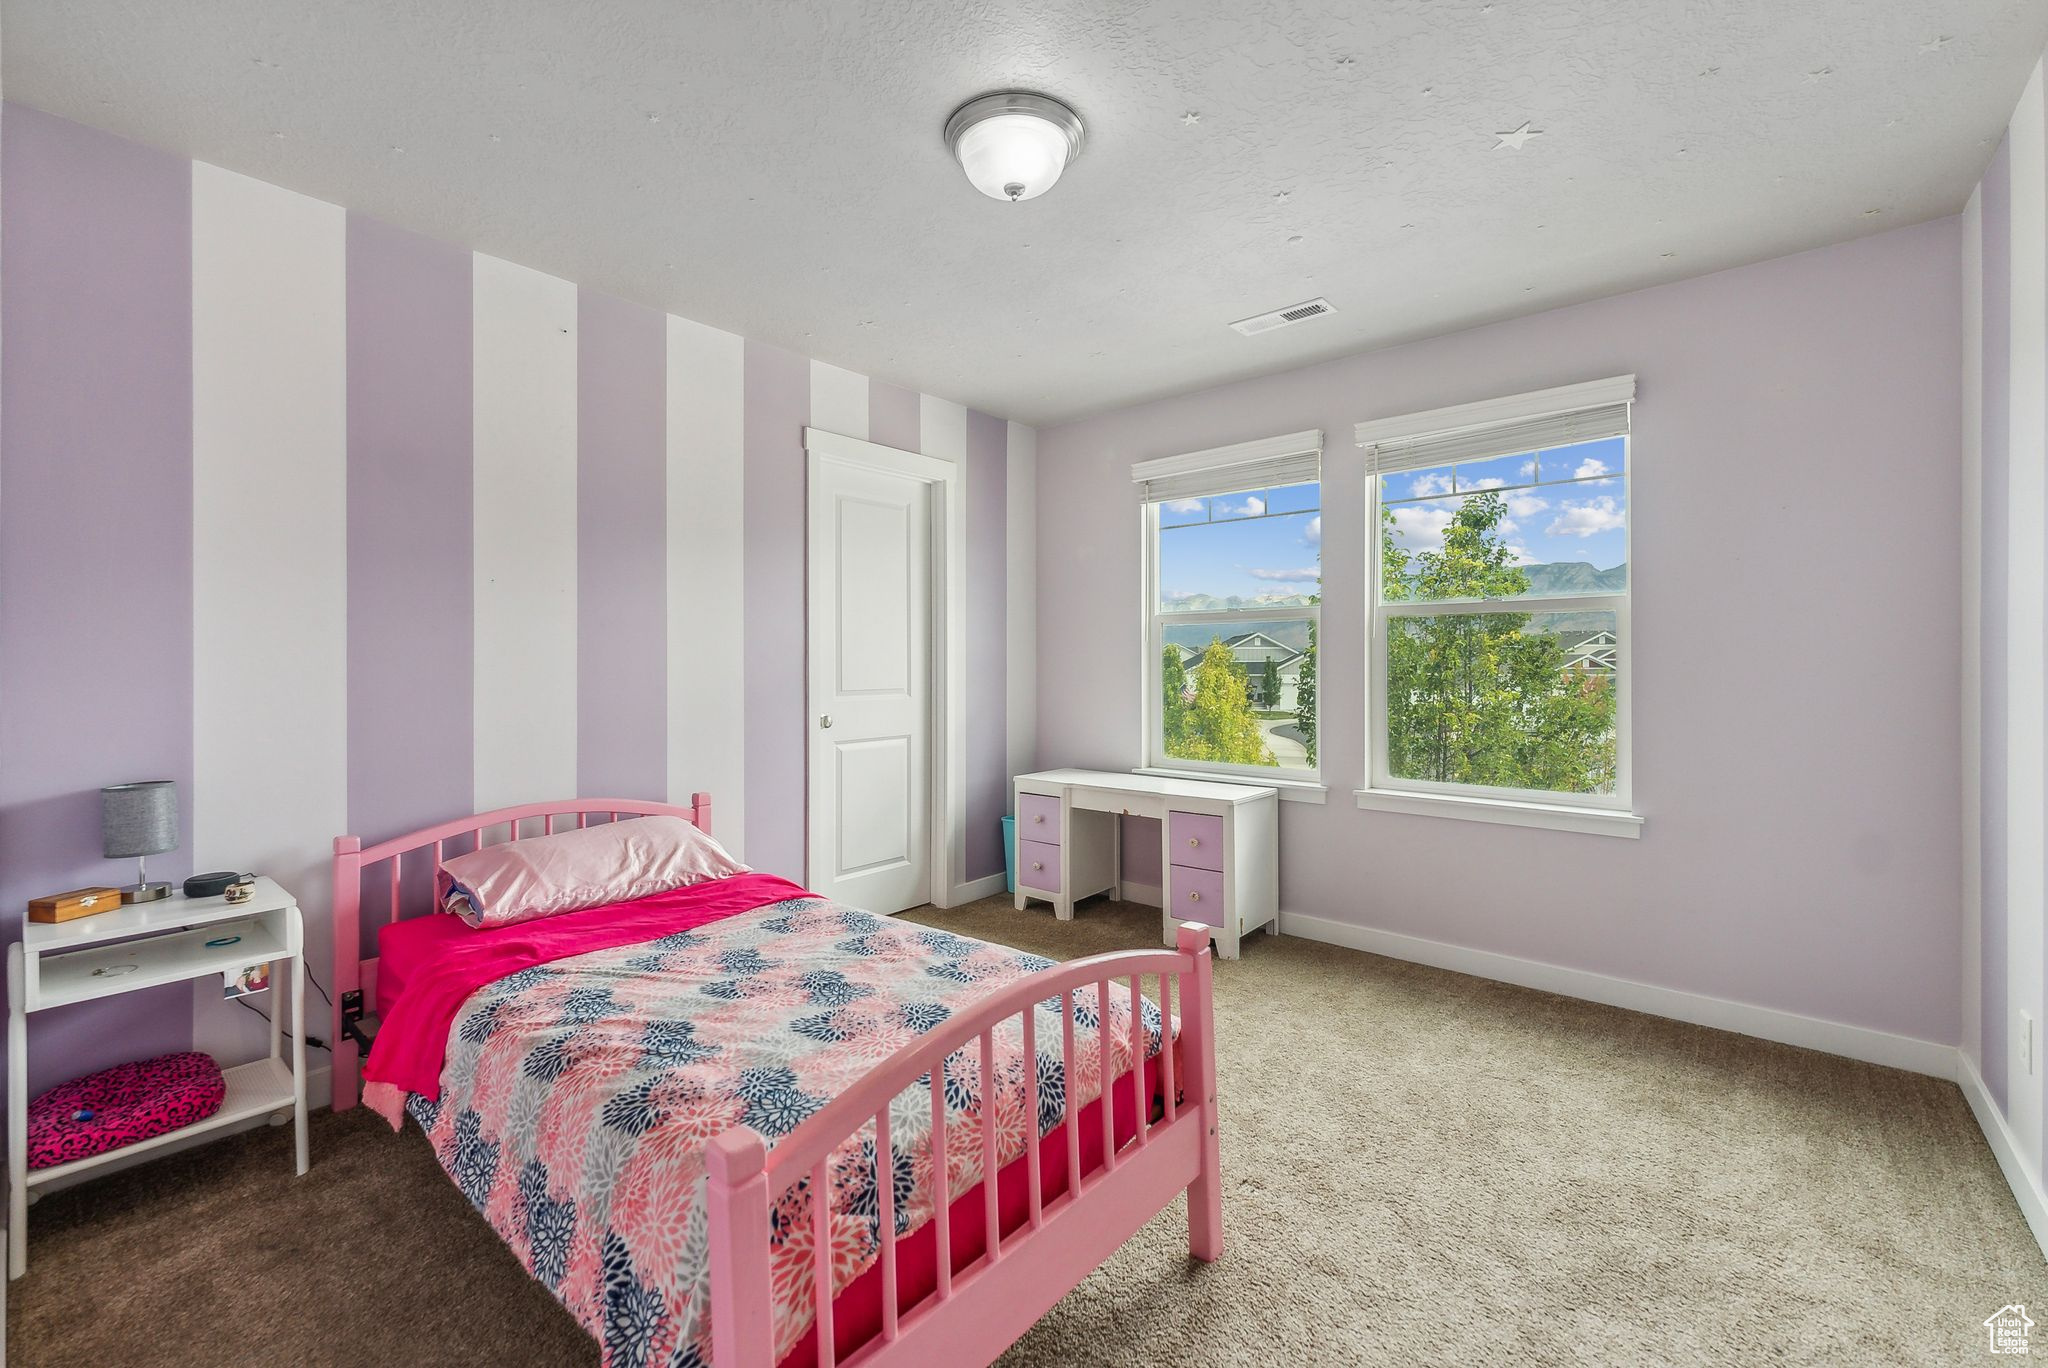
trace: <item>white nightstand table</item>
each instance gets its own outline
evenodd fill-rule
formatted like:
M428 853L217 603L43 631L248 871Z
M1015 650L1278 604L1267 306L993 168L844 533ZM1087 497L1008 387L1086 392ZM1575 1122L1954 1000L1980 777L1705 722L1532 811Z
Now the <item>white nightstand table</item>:
M8 1277L19 1278L26 1270L27 1198L34 1187L269 1113L291 1114L295 1126L297 1174L308 1171L302 916L294 896L268 878L257 878L251 898L233 905L220 898L187 898L181 895L55 924L25 922L22 940L8 947ZM290 963L291 1061L283 1059L283 1014L272 1005L269 1057L224 1070L227 1093L219 1110L203 1121L95 1156L29 1172L27 1168L27 1017L36 1011L182 981L213 978L258 964L270 964L275 987L279 965Z

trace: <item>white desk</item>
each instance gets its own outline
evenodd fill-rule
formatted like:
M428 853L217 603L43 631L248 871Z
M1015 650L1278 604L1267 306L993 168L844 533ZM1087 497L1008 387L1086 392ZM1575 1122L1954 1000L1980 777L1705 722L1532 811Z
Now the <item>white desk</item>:
M26 1269L27 1199L32 1187L148 1152L267 1113L294 1121L296 1171L303 1176L309 1166L304 1051L302 917L294 896L266 877L258 877L250 899L235 905L220 897L193 899L179 894L61 923L24 923L22 939L8 947L9 1025L8 1029L9 1277L18 1279ZM270 1056L225 1070L226 1097L214 1115L174 1131L71 1162L32 1171L26 1167L28 1013L174 982L208 978L264 962L272 965ZM277 964L290 963L291 1062L284 1063ZM231 944L207 944L233 936Z
M1062 769L1017 776L1015 783L1017 835L1017 909L1033 898L1052 902L1060 920L1071 919L1076 901L1102 891L1121 898L1121 816L1141 816L1159 820L1162 846L1162 936L1173 945L1177 926L1191 921L1208 924L1222 957L1237 958L1241 937L1262 926L1277 934L1277 791L1271 787L1113 772Z

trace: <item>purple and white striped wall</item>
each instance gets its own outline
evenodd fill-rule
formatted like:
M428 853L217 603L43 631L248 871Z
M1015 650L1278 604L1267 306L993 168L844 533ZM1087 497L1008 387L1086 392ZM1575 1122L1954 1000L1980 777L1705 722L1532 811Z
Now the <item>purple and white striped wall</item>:
M177 877L198 865L263 869L296 889L310 914L314 973L331 984L324 934L327 850L342 830L373 840L460 811L582 792L644 797L712 791L719 834L756 866L801 877L804 857L804 426L812 425L962 462L969 510L968 882L999 874L1008 774L1033 760L1031 693L1007 668L1032 650L1015 519L1032 506L1031 430L409 232L288 191L13 105L5 107L0 251L7 259L0 356L0 906L14 929L30 896L129 874L98 857L96 788L122 779L178 779L187 839L151 873ZM260 1021L176 987L36 1019L31 1088L96 1066L195 1043L230 1062L261 1052Z

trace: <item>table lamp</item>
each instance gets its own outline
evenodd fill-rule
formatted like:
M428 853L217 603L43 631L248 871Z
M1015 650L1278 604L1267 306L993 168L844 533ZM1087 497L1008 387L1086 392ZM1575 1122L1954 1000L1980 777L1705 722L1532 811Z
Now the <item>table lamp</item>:
M123 903L148 902L169 896L169 881L151 883L146 878L145 856L173 851L178 847L178 802L174 781L148 781L107 786L101 790L102 808L103 856L110 859L134 857L138 862L138 882L121 890Z

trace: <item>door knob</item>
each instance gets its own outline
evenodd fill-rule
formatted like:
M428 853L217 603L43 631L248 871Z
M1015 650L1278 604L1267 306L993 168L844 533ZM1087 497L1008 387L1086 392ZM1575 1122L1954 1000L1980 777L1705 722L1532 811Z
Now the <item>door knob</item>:
M833 723L832 717L828 714L820 715L818 724L821 729L828 729L832 727Z

